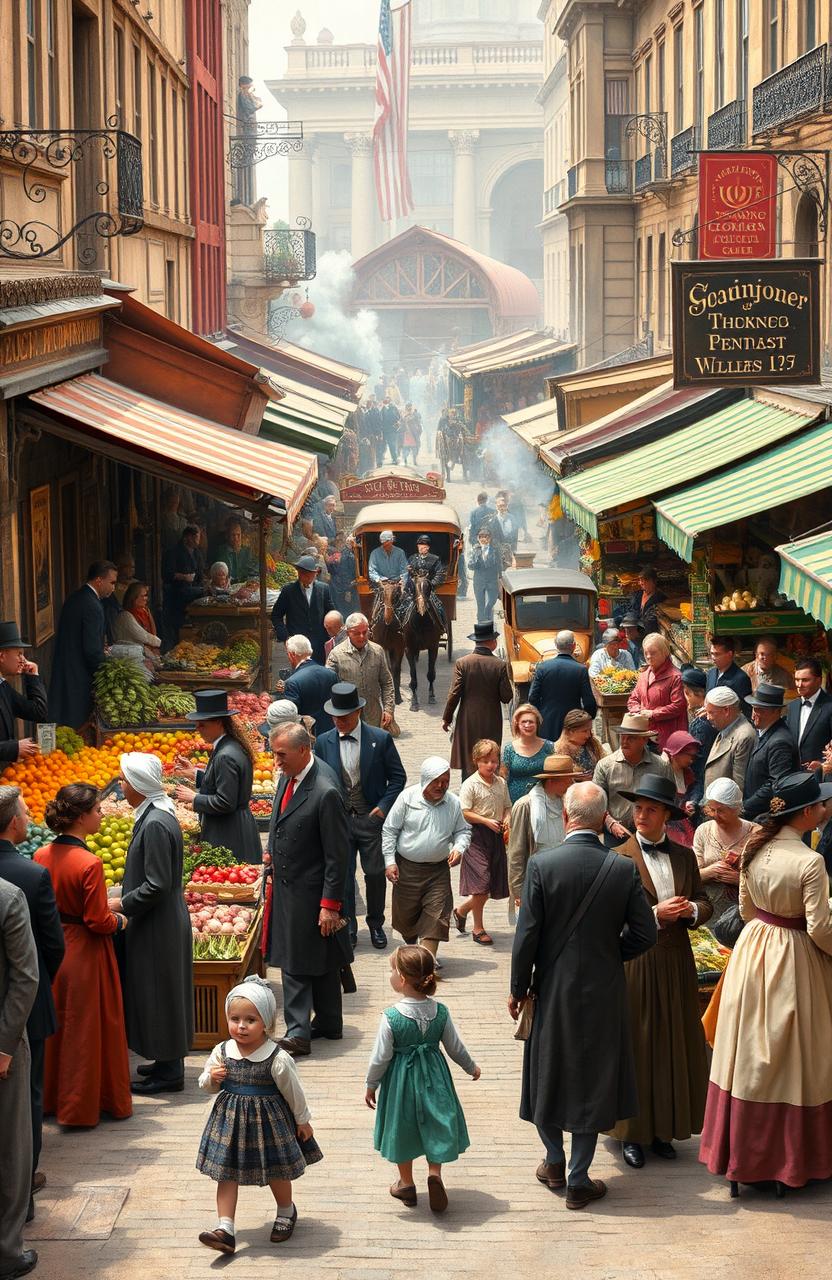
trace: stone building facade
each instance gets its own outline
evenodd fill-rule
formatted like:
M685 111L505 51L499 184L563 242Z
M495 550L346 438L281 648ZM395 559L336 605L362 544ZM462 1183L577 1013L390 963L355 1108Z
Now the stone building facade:
M543 110L544 150L544 182L541 232L543 243L543 324L561 338L568 338L570 329L569 246L569 223L560 206L566 200L566 181L570 151L570 104L566 49L555 29L566 0L542 0L538 15L543 25L543 83L536 97Z

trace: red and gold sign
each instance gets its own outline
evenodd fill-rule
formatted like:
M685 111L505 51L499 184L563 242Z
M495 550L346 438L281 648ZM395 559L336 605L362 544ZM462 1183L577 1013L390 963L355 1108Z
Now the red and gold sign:
M701 152L699 156L699 259L706 260L733 258L760 259L774 257L776 249L777 160L775 155L765 152Z
M418 501L441 502L445 496L445 490L440 486L429 481L393 475L386 475L356 481L340 486L340 498L342 503L402 501Z

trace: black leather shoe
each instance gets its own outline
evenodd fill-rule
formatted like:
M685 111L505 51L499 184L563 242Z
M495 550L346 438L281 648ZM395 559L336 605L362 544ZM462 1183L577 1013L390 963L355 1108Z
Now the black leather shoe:
M382 927L378 926L369 926L370 935L372 946L377 949L386 949L388 941L387 936Z
M137 1075L141 1077L152 1077L156 1070L156 1064L155 1062L139 1064L136 1069Z
M343 1039L343 1033L328 1033L317 1026L313 1024L310 1029L310 1036L311 1040L325 1039L334 1041Z
M37 1264L38 1256L36 1250L26 1249L17 1258L13 1260L9 1268L0 1271L0 1280L14 1280L31 1272Z
M661 1158L668 1160L677 1159L677 1152L670 1142L663 1141L655 1137L651 1144L651 1148L652 1152Z
M343 994L351 994L357 992L357 987L351 966L348 965L341 968L340 973L340 978Z
M184 1092L184 1079L176 1080L167 1080L148 1077L138 1081L131 1081L131 1093L138 1095L153 1095L168 1092ZM0 1280L4 1279L0 1275Z
M645 1162L643 1149L640 1144L632 1143L622 1143L622 1155L626 1164L633 1168L642 1168Z
M309 1041L298 1037L291 1037L287 1036L277 1041L278 1047L288 1053L291 1057L295 1058L309 1056L311 1051Z

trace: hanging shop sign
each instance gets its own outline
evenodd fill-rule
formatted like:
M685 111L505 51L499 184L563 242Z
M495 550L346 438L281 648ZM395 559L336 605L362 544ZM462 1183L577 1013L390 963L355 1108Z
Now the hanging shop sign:
M704 260L719 260L727 258L766 259L774 257L776 250L777 157L772 152L699 152L699 230L698 257Z
M673 347L674 387L711 384L730 385L817 384L820 380L820 322L819 259L781 259L742 263L672 262L674 330Z

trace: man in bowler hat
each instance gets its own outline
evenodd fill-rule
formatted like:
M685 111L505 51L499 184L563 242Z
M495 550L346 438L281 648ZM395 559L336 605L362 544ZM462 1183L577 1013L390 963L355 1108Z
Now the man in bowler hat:
M23 651L31 647L22 639L16 622L1 622L0 627L0 770L7 763L38 754L39 748L36 741L27 737L18 739L16 731L16 719L42 723L48 721L48 710L46 689L40 676L37 664L27 659ZM18 676L22 676L24 692L18 692L10 682Z
M296 562L297 580L282 587L272 610L271 618L277 639L284 642L292 635L305 635L311 643L314 661L322 665L325 661L325 647L328 637L323 622L324 616L334 608L329 587L317 581L319 567L312 555L304 555Z

